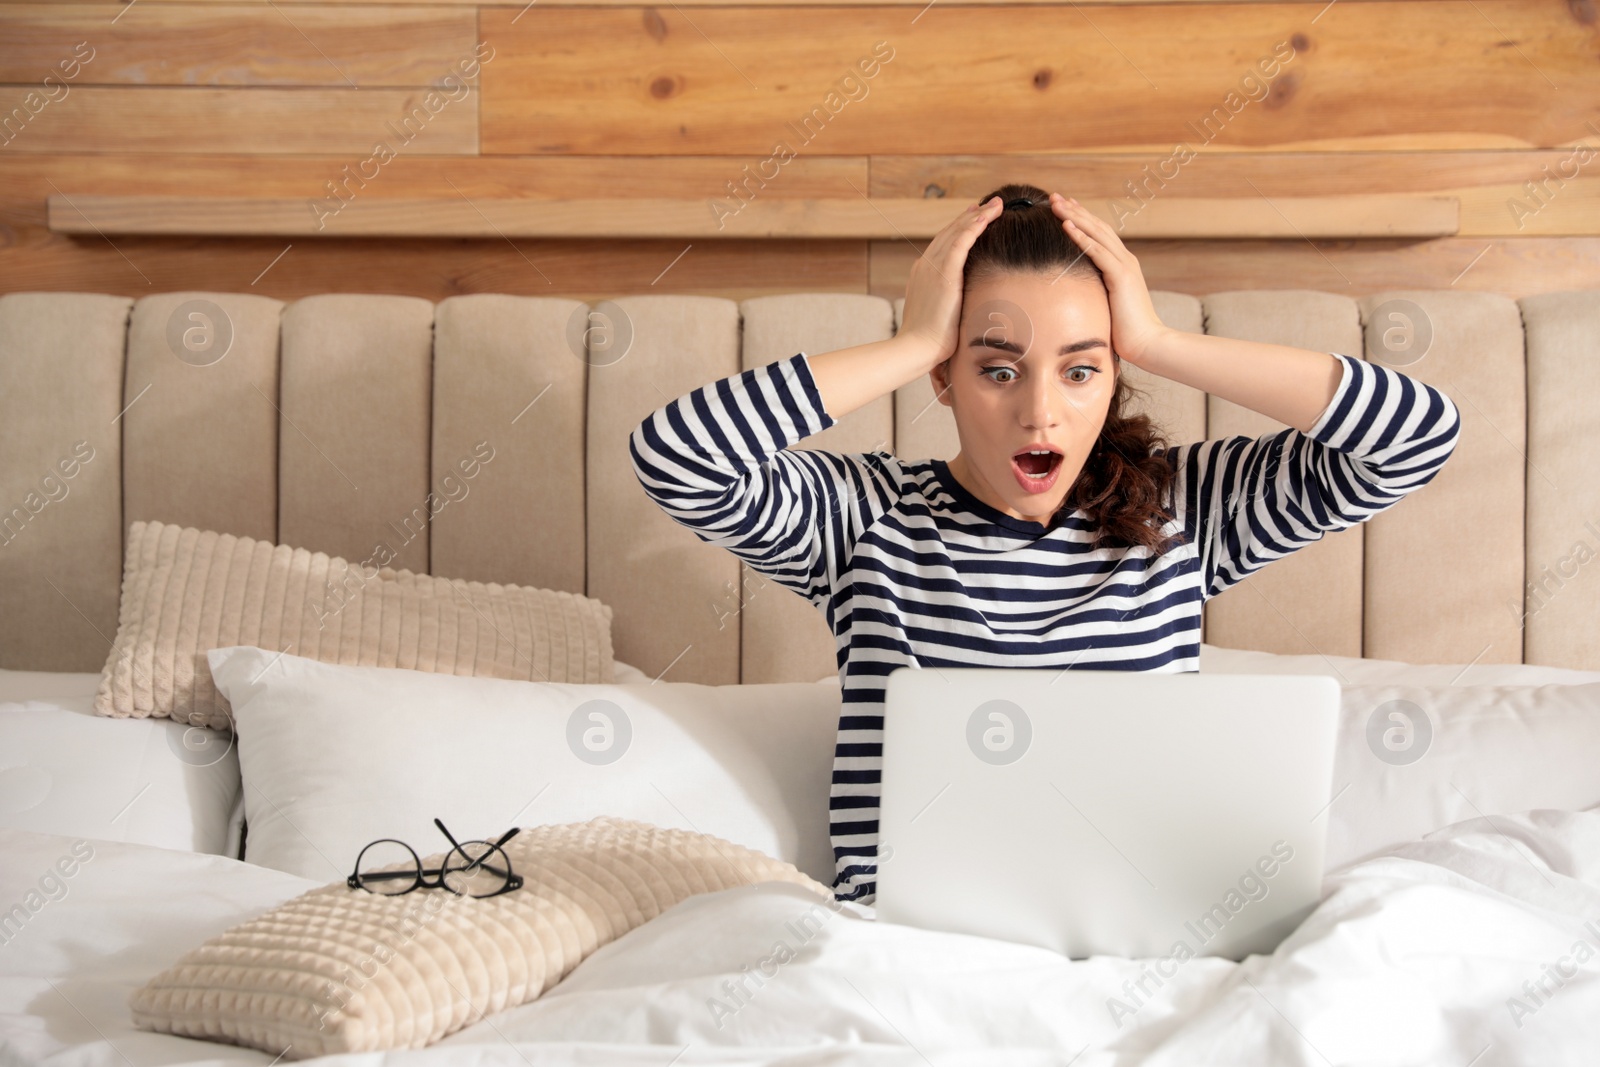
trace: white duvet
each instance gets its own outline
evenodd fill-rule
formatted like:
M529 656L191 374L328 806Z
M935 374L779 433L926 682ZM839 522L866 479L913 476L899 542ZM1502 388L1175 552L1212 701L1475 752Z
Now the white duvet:
M1547 810L1465 821L1328 876L1321 905L1275 953L1238 963L1206 957L1165 963L1101 957L1073 962L1039 948L875 922L864 907L831 912L796 887L771 882L691 898L593 954L540 1000L487 1017L425 1050L324 1057L317 1064L690 1065L703 1064L1167 1064L1412 1065L1600 1064L1600 808L1581 812ZM0 907L24 906L0 932L0 1065L45 1064L91 1067L274 1062L259 1051L134 1030L127 1009L128 994L200 941L313 887L312 881L217 856L98 841L73 849L73 838L0 830ZM71 856L72 876L51 878L58 860Z

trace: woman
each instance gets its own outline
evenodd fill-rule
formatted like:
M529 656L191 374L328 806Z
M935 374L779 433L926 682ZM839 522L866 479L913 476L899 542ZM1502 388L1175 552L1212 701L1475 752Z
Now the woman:
M991 666L1180 672L1198 670L1202 604L1273 560L1380 513L1434 478L1453 451L1461 428L1458 409L1446 395L1398 371L1349 356L1182 332L1159 321L1137 262L1110 226L1073 201L1028 185L1008 185L965 211L934 237L910 273L901 328L894 338L812 356L803 353L709 384L653 412L630 435L631 458L644 489L671 517L821 608L836 636L843 700L830 800L836 898L870 904L874 899L884 679L896 667ZM903 460L885 451L849 455L784 449L925 373L955 418L961 449L953 460ZM1122 361L1274 417L1292 429L1166 447L1146 417L1127 415Z

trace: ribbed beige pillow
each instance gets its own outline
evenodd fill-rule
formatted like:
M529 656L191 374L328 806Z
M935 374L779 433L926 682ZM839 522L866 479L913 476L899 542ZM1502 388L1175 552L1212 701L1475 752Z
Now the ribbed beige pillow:
M140 521L129 528L116 639L102 673L94 707L98 714L116 717L168 717L195 726L231 729L230 706L214 686L205 653L211 648L250 645L341 665L394 667L457 675L587 684L611 682L611 606L580 594L521 586L453 580L384 567L374 573L327 554L194 528Z
M387 897L337 883L315 889L204 942L134 993L129 1002L136 1028L253 1047L288 1061L337 1053L421 1048L495 1013L536 999L594 951L692 895L769 881L789 882L819 897L814 911L821 920L840 908L829 889L785 862L706 834L603 816L592 821L526 828L504 846L512 871L526 880L520 889L476 900L431 887ZM421 858L426 869L438 869L445 853Z

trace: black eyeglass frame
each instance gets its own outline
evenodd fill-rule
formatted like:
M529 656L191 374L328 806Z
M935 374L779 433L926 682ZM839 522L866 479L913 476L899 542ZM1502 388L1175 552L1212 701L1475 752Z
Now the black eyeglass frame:
M433 822L453 845L438 869L425 869L415 850L408 843L392 838L377 839L365 846L358 855L354 870L345 881L349 888L385 896L405 895L419 888L442 888L456 895L477 899L487 899L522 888L524 879L512 871L510 861L502 846L520 831L520 827L510 828L495 843L480 839L458 842L437 816ZM371 872L365 880L361 877L361 862L367 850L386 842L398 844L410 854L413 862L410 870ZM478 894L462 893L445 883L446 872L471 871L481 868L505 878L505 884L492 893ZM369 887L364 881L405 877L410 875L414 883L402 890L381 893ZM466 844L481 844L488 847L482 855L474 858L465 851ZM498 852L504 860L504 870L484 862ZM451 857L459 853L463 863L452 867Z

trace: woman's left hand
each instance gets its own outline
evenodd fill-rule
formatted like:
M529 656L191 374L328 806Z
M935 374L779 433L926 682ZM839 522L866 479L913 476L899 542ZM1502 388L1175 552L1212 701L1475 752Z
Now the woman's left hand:
M1112 323L1112 348L1118 355L1135 365L1140 365L1168 330L1156 313L1138 261L1125 246L1111 225L1092 213L1074 199L1051 192L1050 205L1070 238L1080 246L1102 272L1108 292Z

